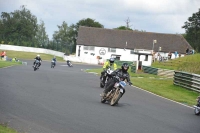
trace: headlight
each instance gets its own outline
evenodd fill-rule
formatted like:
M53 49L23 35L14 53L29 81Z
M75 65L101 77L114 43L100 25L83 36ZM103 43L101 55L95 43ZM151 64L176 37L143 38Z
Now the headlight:
M115 85L113 86L118 87L119 85L119 83L115 83Z

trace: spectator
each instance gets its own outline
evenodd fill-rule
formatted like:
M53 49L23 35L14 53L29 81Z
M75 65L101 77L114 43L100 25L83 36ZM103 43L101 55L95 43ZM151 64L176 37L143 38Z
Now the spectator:
M157 61L158 55L159 54L155 53L155 61Z
M170 60L172 55L170 51L168 54L168 60L169 58Z
M179 59L181 57L181 53L179 53Z
M193 55L195 51L193 50L195 49L192 49L192 53Z
M155 53L154 51L152 55L153 61L154 63L155 61Z
M6 52L4 51L2 51L1 55L1 59L5 57L6 56Z
M175 52L174 55L175 53L175 58L177 58L178 52L176 50Z
M14 62L20 61L15 57L11 60Z
M160 53L158 53L158 58L160 63L162 61L162 57Z

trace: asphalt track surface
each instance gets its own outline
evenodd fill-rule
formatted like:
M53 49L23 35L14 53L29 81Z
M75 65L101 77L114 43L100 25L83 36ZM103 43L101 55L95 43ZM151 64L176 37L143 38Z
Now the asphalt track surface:
M104 90L99 87L99 77L94 74L84 72L82 69L100 68L100 66L81 64L76 64L71 68L67 67L65 63L57 63L57 65L54 69L50 68L50 62L43 61L39 70L33 72L32 61L27 63L29 65L16 66L0 69L0 123L5 123L23 133L200 133L200 116L194 115L193 109L151 94L142 90L129 86L126 87L126 92L119 102L119 105L113 107L108 104L101 104L99 94Z

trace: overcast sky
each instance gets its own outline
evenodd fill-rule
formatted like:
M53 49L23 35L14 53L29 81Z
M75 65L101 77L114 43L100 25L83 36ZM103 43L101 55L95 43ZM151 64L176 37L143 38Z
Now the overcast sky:
M178 34L185 33L185 30L181 28L190 16L194 13L198 12L200 5L200 0L0 0L0 12L14 12L14 10L20 10L20 5L26 5L26 8L30 10L32 14L37 17L38 21L43 20L45 24L47 35L48 33L50 40L54 32L58 30L57 25L61 25L64 20L68 25L75 24L82 19L90 18L102 24L104 28L111 29L121 26L125 26L128 18L130 19L130 28L133 29L144 30L148 32L167 33L173 34L180 33Z

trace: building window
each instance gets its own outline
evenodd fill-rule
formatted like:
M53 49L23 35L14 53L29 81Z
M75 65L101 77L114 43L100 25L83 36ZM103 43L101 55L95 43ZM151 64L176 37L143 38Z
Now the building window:
M131 49L130 54L134 54L134 50L132 50Z
M116 53L116 48L108 48L108 52L111 52Z
M94 51L95 47L93 46L84 46L84 50Z

